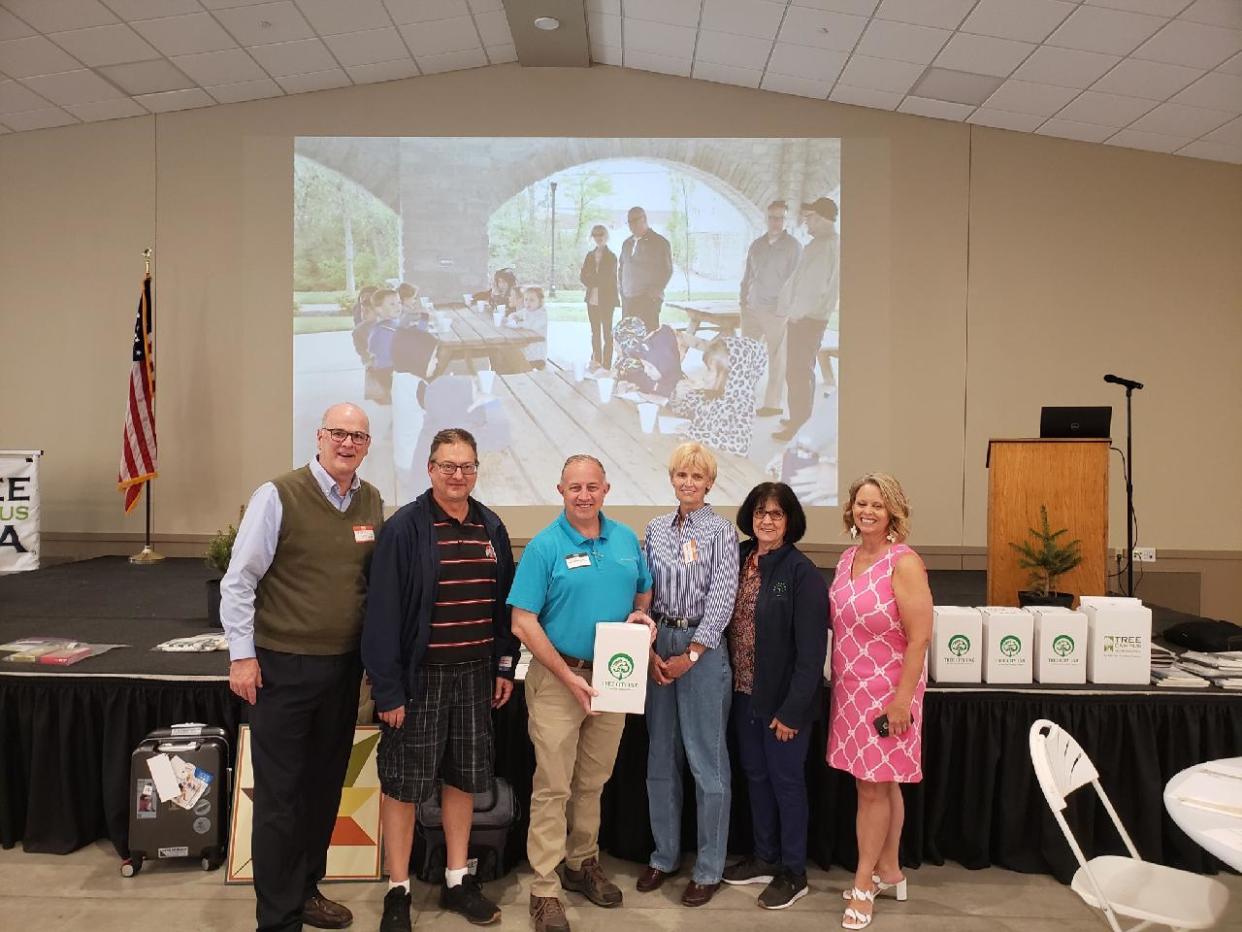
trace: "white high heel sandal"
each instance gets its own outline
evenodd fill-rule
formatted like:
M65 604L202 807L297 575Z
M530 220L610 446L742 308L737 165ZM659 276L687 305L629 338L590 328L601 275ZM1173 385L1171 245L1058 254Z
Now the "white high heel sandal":
M877 891L873 890L865 891L854 888L848 891L848 899L863 901L872 903L873 907L872 913L862 913L849 906L845 909L841 923L842 928L849 930L861 930L869 926L873 918L874 904Z
M881 880L878 874L873 874L872 879L876 887L877 896L891 890L897 901L905 902L908 898L907 878L903 877L899 882L889 884ZM847 889L842 892L842 897L845 901L850 899L851 890Z

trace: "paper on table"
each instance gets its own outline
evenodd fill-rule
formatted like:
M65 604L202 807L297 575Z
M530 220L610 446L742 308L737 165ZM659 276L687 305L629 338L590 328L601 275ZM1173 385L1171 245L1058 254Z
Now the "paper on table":
M181 790L170 759L167 754L157 754L147 758L147 766L154 782L157 793L161 802L166 802L179 796Z
M1199 771L1190 775L1177 789L1175 797L1185 804L1242 817L1242 784L1233 779Z

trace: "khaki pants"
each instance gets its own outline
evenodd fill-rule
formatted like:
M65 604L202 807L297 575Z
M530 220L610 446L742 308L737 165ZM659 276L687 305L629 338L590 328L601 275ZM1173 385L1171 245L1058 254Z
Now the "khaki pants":
M525 681L529 734L535 751L536 763L531 799L527 857L535 875L530 894L543 897L557 897L561 888L555 869L562 860L575 871L584 860L598 856L601 789L611 776L625 723L624 713L604 713L589 717L569 691L536 660L532 660Z
M787 318L770 311L747 310L741 313L741 335L765 342L768 352L768 367L762 408L783 408L782 398L785 387Z

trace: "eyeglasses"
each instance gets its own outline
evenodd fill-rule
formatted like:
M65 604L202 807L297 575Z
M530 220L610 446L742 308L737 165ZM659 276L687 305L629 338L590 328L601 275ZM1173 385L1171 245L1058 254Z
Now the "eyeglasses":
M320 430L327 432L335 444L342 444L347 439L352 439L355 445L360 446L369 442L371 438L370 434L363 431L349 431L338 428L326 428L320 428Z
M769 510L756 509L754 513L754 518L757 523L761 523L766 520L774 524L780 523L784 521L786 517L785 513L779 509Z
M447 477L454 476L459 469L463 476L472 476L478 473L478 463L457 464L457 463L433 461L433 465L437 467L441 474Z

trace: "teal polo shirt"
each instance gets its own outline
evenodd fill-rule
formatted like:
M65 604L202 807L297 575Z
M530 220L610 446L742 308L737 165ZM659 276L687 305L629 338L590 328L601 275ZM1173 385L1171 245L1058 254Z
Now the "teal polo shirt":
M587 539L572 527L563 512L556 521L538 533L524 549L507 601L510 606L535 613L554 647L563 654L590 662L593 658L596 623L624 621L633 610L635 595L650 590L652 579L636 534L628 527L607 518L601 510L599 537Z

